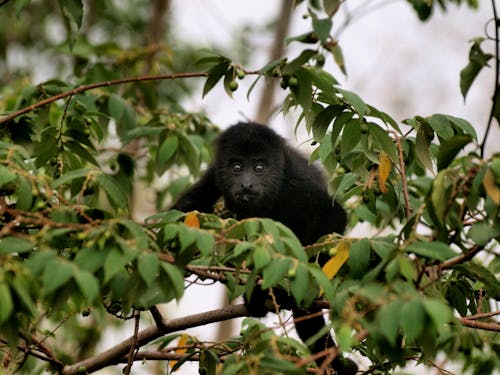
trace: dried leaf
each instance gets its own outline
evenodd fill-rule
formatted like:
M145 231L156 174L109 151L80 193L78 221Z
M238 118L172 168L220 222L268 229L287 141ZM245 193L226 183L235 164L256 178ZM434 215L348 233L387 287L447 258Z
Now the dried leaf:
M386 182L388 177L390 173L392 164L390 159L387 154L383 151L381 151L379 155L378 181L380 190L383 193L387 193L388 190L386 186Z
M495 177L491 170L489 169L488 169L485 174L483 178L483 184L485 188L485 190L488 196L498 205L500 205L500 187L495 184Z
M329 260L325 264L322 269L325 274L330 281L336 275L344 263L348 260L349 256L349 252L350 246L349 242L347 240L343 240L336 246L336 254Z
M184 220L184 224L189 227L196 228L200 228L200 223L196 211L192 211L192 212L187 213Z

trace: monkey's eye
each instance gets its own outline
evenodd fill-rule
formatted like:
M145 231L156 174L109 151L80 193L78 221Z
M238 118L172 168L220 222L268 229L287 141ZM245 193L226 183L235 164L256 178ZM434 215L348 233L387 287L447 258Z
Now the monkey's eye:
M232 168L232 172L236 174L238 174L242 172L242 168L243 169L241 164L237 163L236 163L234 164L233 164Z
M258 164L254 166L254 171L259 175L263 173L264 171L264 166L262 164Z

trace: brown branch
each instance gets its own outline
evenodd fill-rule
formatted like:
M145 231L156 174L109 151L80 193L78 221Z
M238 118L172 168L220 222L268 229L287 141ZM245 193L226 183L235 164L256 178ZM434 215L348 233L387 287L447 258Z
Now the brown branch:
M406 176L402 145L401 143L401 139L398 134L395 133L397 144L399 160L402 185L403 195L405 203L405 214L406 218L409 218L411 214L409 199Z
M456 257L443 262L443 263L437 266L441 269L451 268L453 266L464 262L470 260L478 253L485 248L483 247L485 246L476 245L471 249L467 252Z
M19 116L37 109L61 99L75 95L79 93L102 87L106 87L134 82L138 82L158 80L167 80L185 78L205 77L209 74L199 72L201 73L183 73L159 75L145 76L127 78L95 83L78 87L71 90L45 99L39 102L21 109L1 118L0 119L0 124L5 123Z
M291 16L294 9L294 1L290 0L281 0L281 6L277 20L277 25L274 38L274 43L270 52L270 61L276 60L282 57L285 49L284 40L287 34L290 24ZM270 80L265 83L256 114L256 121L263 123L267 122L272 112L272 105L274 101L274 94L276 87L276 80Z
M471 328L475 328L485 330L497 332L500 332L500 324L496 323L491 323L479 322L477 321L464 318L459 318L458 320L464 325Z
M138 311L134 311L135 317L134 332L134 336L133 334L134 341L130 348L129 352L127 356L127 365L124 371L124 375L129 375L134 361L135 356L134 353L139 350L138 343L139 324L140 322L140 312Z
M494 311L486 313L482 313L469 316L465 317L465 319L471 320L475 320L488 318L493 316L500 315L500 310L496 310L498 311Z
M92 357L71 365L65 366L60 374L67 375L78 374L83 368L88 373L94 372L103 368L120 362L120 359L129 352L131 346L137 339L137 347L141 347L146 344L168 333L208 324L234 318L248 316L249 312L247 308L244 304L229 306L222 309L205 312L163 322L165 329L161 329L155 326L147 328L139 332L136 338L133 336L127 339L107 350Z

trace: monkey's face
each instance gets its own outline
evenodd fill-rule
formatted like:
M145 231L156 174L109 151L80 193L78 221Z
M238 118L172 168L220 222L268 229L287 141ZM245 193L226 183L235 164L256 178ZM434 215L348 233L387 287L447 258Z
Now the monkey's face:
M279 190L282 179L282 166L276 165L276 160L271 161L266 158L231 158L225 161L224 165L217 169L217 175L218 183L224 196L228 208L240 216L262 216L269 208L268 203L273 201Z

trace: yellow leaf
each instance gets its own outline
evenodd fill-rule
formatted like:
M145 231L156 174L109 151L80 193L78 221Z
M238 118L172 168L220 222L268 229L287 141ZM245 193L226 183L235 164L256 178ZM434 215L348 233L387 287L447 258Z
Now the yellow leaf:
M341 240L337 246L329 252L336 254L326 262L322 268L323 272L327 277L330 281L336 275L344 263L348 260L349 256L350 243L346 240ZM321 296L323 293L323 289L320 289L319 295Z
M488 196L498 205L500 205L500 187L495 184L495 177L493 173L489 168L485 173L484 177L483 178L483 184L485 188L485 190Z
M349 251L350 245L347 240L343 240L335 247L336 251L335 255L326 262L322 269L325 274L330 281L336 275L344 263L348 260L349 256Z
M187 213L185 217L184 222L186 226L196 228L200 228L200 223L197 215L197 211L194 211Z
M390 173L392 164L390 159L387 154L383 151L381 151L379 155L379 158L378 179L380 191L383 193L387 193L388 190L386 186L386 182L388 177Z
M185 354L187 350L187 346L186 344L190 337L189 335L185 334L181 334L177 346L180 348L175 349L175 353L178 354ZM170 368L173 368L178 361L174 360L170 360L169 363Z

